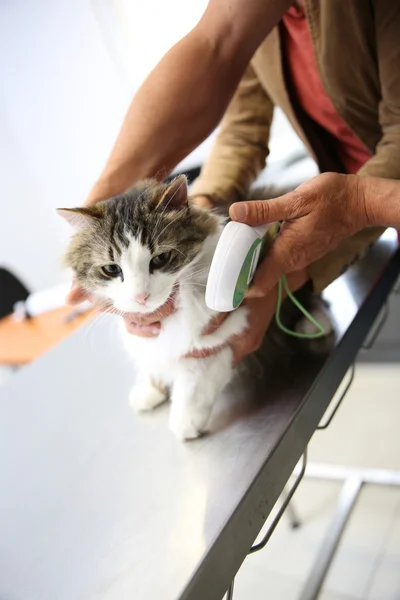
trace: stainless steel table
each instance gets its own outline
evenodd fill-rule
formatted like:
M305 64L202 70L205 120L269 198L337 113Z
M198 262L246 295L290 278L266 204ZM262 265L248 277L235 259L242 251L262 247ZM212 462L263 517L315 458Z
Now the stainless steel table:
M134 373L115 336L115 322L109 317L82 329L41 359L19 373L0 393L0 600L220 600L224 594L278 498L385 301L399 273L400 258L394 233L388 232L362 264L333 284L326 292L337 328L334 350L313 360L297 354L289 362L274 356L275 367L263 378L248 380L232 387L218 402L213 420L214 435L190 443L180 444L167 429L166 407L142 418L131 414L127 399Z

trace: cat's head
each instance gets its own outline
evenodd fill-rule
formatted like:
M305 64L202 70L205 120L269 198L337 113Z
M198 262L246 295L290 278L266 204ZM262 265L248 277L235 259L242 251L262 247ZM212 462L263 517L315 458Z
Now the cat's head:
M120 196L103 201L87 208L58 209L59 214L71 225L73 234L65 256L65 264L72 269L80 285L94 297L110 301L115 308L124 312L153 312L167 301L188 266L200 256L207 238L218 231L219 219L211 213L189 205L186 177L180 176L168 185L152 180L142 181Z

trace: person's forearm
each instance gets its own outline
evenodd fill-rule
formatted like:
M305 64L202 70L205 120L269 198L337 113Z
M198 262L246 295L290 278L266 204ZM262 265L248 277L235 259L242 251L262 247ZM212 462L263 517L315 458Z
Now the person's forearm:
M165 177L175 166L213 131L220 119L241 74L238 67L234 70L224 68L222 57L216 56L217 50L211 47L208 41L195 30L172 48L155 68L138 91L132 101L113 149L98 183L105 187L106 196L121 192L138 179L157 176ZM220 89L221 77L225 77Z
M366 226L383 226L394 227L400 230L400 181L381 178L366 177L361 179L363 188Z
M291 2L287 0L211 0L209 5L200 23L164 56L135 95L107 163L88 200L89 203L120 193L138 179L155 176L164 177L188 154L210 134L218 124L255 50L279 19Z

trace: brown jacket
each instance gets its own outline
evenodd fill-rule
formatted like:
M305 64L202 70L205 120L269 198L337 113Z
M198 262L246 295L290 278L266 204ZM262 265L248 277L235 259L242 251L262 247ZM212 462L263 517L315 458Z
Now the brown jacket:
M400 179L400 2L396 0L305 0L305 8L320 75L326 91L340 116L373 154L358 174ZM321 171L344 171L338 159L330 154L325 131L298 109L286 86L278 25L258 48L225 115L213 150L193 188L192 195L212 195L227 203L244 198L251 184L264 167L268 151L268 141L274 106L279 106L287 116L293 127L319 165ZM381 235L383 228L365 230L343 242L335 250L308 268L316 291L322 290L365 252L368 247Z

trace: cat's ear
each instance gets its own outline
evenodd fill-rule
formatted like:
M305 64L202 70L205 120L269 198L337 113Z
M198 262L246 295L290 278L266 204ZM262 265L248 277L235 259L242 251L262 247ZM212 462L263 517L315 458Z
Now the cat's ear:
M94 220L101 218L101 212L97 210L93 207L83 208L62 208L56 209L58 214L75 230L80 230L91 226Z
M185 175L180 175L173 180L166 189L157 205L158 207L162 207L168 210L178 210L188 205L188 194L187 179Z

